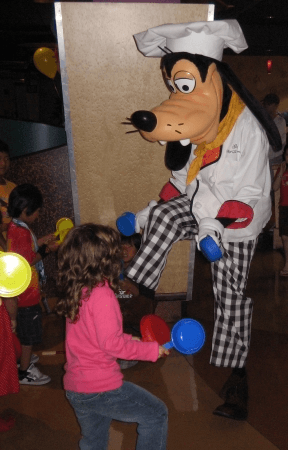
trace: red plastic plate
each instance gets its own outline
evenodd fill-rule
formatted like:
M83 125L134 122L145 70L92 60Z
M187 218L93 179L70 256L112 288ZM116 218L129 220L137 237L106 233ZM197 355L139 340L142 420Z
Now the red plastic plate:
M140 324L140 330L142 337L142 341L146 342L157 341L161 345L166 344L164 343L170 342L170 338L171 334L169 327L163 319L156 315L150 314L152 315L147 315L142 318Z

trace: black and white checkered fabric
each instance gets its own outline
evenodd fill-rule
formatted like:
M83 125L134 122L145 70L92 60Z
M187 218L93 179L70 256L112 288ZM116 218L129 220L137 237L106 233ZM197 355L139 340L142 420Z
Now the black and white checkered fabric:
M142 284L151 289L156 290L163 270L166 264L167 256L173 244L180 240L191 239L197 231L190 212L190 202L187 196L184 194L165 203L155 206L151 211L143 233L141 247L136 256L126 271L126 275L137 282Z
M256 240L251 241L228 243L223 244L224 252L223 257L218 261L211 264L215 305L215 322L210 363L217 366L243 367L249 350L253 304L252 299L246 298L245 293L250 264L256 247ZM143 234L141 248L126 271L126 275L134 281L156 291L163 270L166 264L167 257L172 245L180 240L191 239L197 232L197 226L193 220L190 211L190 202L186 194L154 207L151 211Z
M248 354L250 343L253 303L252 299L246 296L246 287L251 261L255 251L257 239L244 242L223 243L224 252L223 257L218 261L211 264L214 296L214 328L210 361L211 364L223 367L243 367Z

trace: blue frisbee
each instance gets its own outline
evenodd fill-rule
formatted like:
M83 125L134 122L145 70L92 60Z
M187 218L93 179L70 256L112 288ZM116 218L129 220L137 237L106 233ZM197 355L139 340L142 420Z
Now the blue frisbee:
M172 329L171 334L171 341L163 345L167 349L174 348L181 353L189 355L197 352L201 349L204 344L205 340L205 332L203 326L197 321L193 319L182 319L176 323Z

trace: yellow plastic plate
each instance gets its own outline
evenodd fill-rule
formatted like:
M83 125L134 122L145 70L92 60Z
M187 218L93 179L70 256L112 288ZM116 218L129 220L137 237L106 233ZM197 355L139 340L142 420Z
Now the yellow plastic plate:
M62 218L58 220L56 224L56 229L57 231L53 234L56 236L60 235L59 236L59 241L62 243L65 237L69 231L71 229L75 226L74 225L71 219L67 218Z
M25 291L29 285L31 280L31 268L27 260L19 254L10 252L0 252L0 296L5 297L13 297L19 295Z

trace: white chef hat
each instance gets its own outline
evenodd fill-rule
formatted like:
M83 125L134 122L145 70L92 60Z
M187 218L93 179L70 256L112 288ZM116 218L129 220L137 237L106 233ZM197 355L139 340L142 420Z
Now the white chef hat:
M220 20L218 21L196 22L177 24L166 24L149 29L134 36L138 50L146 56L157 57L161 57L165 55L165 51L161 50L162 49L169 53L169 50L173 52L185 52L207 56L215 59L221 61L224 48L230 47L234 52L239 53L248 47L242 31L239 24L236 20Z

